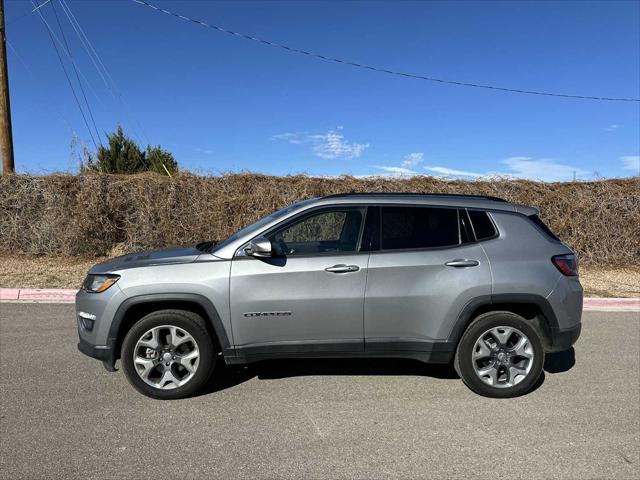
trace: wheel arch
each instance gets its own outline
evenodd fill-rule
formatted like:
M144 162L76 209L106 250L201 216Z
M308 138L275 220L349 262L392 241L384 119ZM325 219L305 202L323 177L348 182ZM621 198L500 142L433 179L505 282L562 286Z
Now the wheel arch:
M472 321L481 314L496 311L507 311L521 316L532 323L540 335L545 350L549 350L552 344L552 330L558 328L558 320L548 300L540 295L532 294L508 294L488 295L476 298L467 303L460 314L448 340L457 347L464 332Z
M164 294L146 294L127 298L119 307L110 326L108 342L113 346L113 363L120 358L122 343L127 333L134 324L146 315L155 311L169 309L175 309L189 311L200 315L205 321L208 332L217 344L224 354L231 352L230 342L217 310L210 300L201 295L184 293Z

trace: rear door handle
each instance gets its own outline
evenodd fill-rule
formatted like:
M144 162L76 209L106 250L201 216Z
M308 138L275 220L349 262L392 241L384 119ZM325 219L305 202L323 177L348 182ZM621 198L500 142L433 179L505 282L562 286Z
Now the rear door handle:
M480 263L476 260L460 259L455 259L445 263L446 266L455 267L469 267L478 266L479 264Z
M332 273L344 273L355 272L359 270L360 268L355 265L351 265L340 264L325 268L325 271Z

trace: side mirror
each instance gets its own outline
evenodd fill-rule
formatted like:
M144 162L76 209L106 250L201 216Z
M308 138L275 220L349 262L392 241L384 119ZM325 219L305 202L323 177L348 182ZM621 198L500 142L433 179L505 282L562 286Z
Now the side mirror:
M260 258L271 257L272 255L272 248L271 241L265 237L262 236L254 238L245 248L244 251L247 255Z

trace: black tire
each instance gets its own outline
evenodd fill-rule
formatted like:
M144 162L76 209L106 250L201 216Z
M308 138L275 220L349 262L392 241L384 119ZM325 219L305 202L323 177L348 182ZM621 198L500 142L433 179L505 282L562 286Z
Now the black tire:
M216 357L215 344L207 330L205 322L198 314L181 310L158 310L147 315L133 325L125 337L122 347L121 356L122 367L127 379L132 386L141 393L151 398L167 400L185 398L197 393L209 380L215 367ZM135 346L142 336L151 329L165 325L178 327L188 333L195 340L199 353L199 362L192 377L185 384L172 389L166 389L156 388L148 384L141 378L136 369L133 358Z
M483 396L495 398L510 398L519 396L527 393L536 385L542 373L545 353L539 334L535 328L522 317L511 312L501 311L484 313L477 317L468 327L464 333L457 347L454 363L455 370L467 386L473 391ZM528 374L520 381L513 386L500 388L490 385L481 379L474 369L473 361L473 353L476 342L484 333L493 328L501 326L515 328L524 334L529 339L533 352L532 364Z

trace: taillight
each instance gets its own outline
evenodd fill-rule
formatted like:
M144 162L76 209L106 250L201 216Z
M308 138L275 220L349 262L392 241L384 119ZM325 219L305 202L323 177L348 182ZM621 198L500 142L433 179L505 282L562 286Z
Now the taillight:
M560 272L566 276L578 276L578 261L576 255L572 254L566 254L562 255L557 255L552 257L552 262Z

